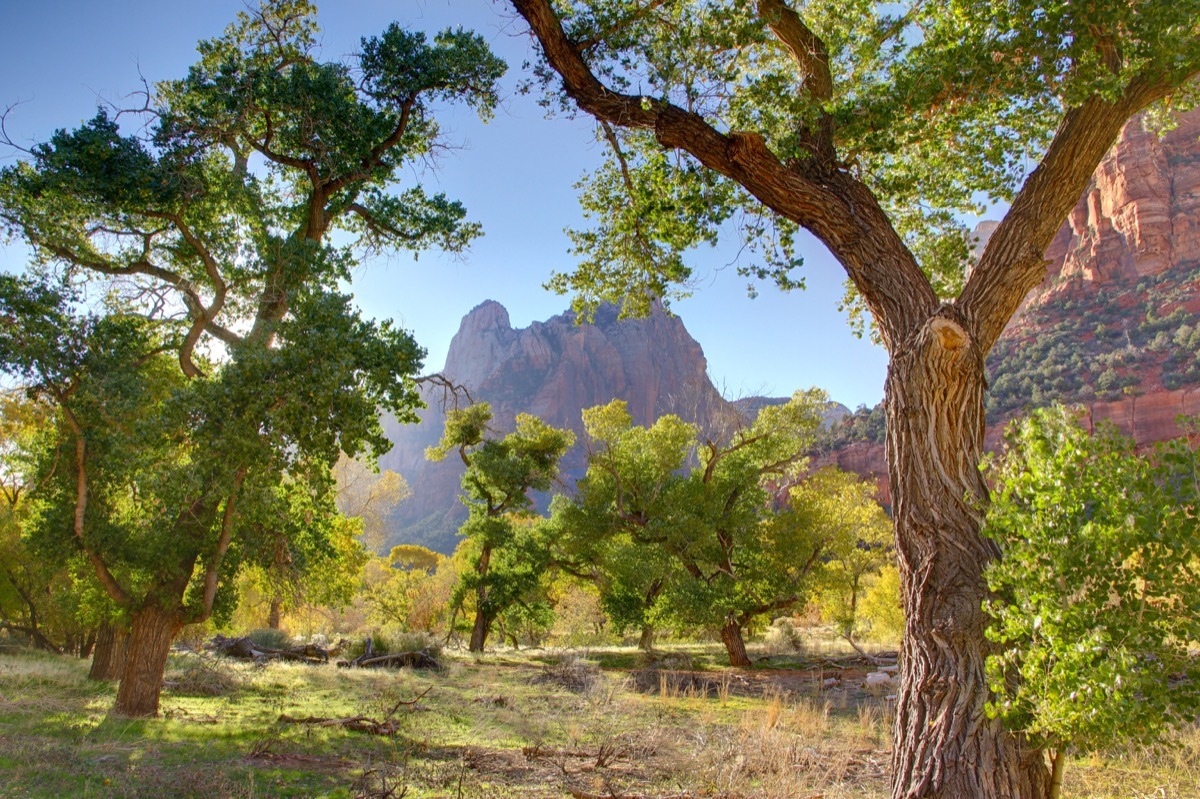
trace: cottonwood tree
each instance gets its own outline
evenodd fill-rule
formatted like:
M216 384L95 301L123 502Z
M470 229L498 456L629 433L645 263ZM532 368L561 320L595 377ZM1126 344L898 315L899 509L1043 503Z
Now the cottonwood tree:
M1182 439L1160 445L1151 453L1137 454L1134 442L1106 424L1091 432L1083 428L1078 411L1054 405L1010 426L1003 455L991 467L995 488L984 531L1000 545L1004 557L990 565L986 576L994 593L986 607L997 622L988 634L999 646L987 665L996 698L990 709L1053 755L1051 798L1059 794L1067 750L1088 751L1132 743L1151 744L1170 730L1193 722L1200 707L1200 668L1190 648L1200 636L1200 542L1198 462L1194 445Z
M142 580L128 582L113 559L133 551L132 545L111 546L92 536L89 498L97 470L123 470L89 449L97 429L71 424L75 451L64 465L76 480L73 522L60 530L89 557L108 593L131 613L131 636L114 712L134 716L154 715L170 640L182 625L209 617L237 536L254 533L239 517L243 492L265 491L298 470L330 468L340 453L383 452L388 445L377 420L382 408L410 422L419 399L413 381L424 354L405 330L361 319L339 287L362 251L392 248L462 250L478 231L460 204L413 186L397 186L441 141L432 109L440 103L465 103L487 118L497 101L495 82L505 69L480 37L458 29L430 38L395 25L364 43L354 64L318 61L315 9L303 0L271 0L243 14L218 37L199 44L199 60L183 79L158 83L147 96L138 135L125 135L105 110L75 131L60 131L0 173L0 220L32 249L36 270L111 288L126 304L126 317L141 316L145 346L125 349L133 360L113 366L135 380L162 350L172 353L181 381L160 398L148 418L161 425L155 454L177 447L175 456L162 458L175 485L161 485L163 502L138 546L163 558ZM44 380L26 356L26 376L68 396L78 371L63 367ZM141 424L142 405L104 409L104 425ZM18 330L28 334L31 317L14 307ZM48 323L40 327L51 342L55 334Z
M489 437L488 425L493 415L487 402L447 412L444 434L438 445L425 451L428 459L439 460L456 451L466 468L462 481L462 500L468 509L468 517L458 532L464 539L454 557L469 564L460 572L460 581L452 603L460 607L469 596L474 604L474 618L469 646L471 652L482 652L491 629L500 617L518 606L540 601L537 594L549 563L549 545L542 520L534 511L530 491L549 491L558 474L559 461L576 441L573 432L553 428L533 415L517 414L514 431L500 438Z
M816 437L825 396L820 392L797 393L786 405L763 408L754 423L721 442L701 438L696 427L668 414L648 427L634 426L623 400L583 411L584 425L589 441L589 471L578 484L575 502L557 506L561 546L587 554L624 597L629 619L639 612L649 619L718 630L732 666L750 668L743 630L765 614L782 612L802 602L816 586L814 578L838 529L816 503L801 502L776 510L770 484L797 478L807 464L806 454ZM640 561L646 574L638 579L626 573L630 564Z
M821 593L823 609L828 610L838 631L857 650L855 639L861 625L859 604L872 577L879 574L883 567L894 561L890 519L875 499L876 485L853 474L828 467L819 470L791 489L793 503L810 506L826 525L837 528L830 537L833 543L827 553Z
M984 447L984 358L1028 292L1044 278L1043 252L1127 119L1158 101L1194 99L1194 87L1183 91L1200 69L1200 2L958 0L949 3L756 0L511 0L541 48L539 73L564 105L593 115L612 155L583 186L584 206L596 225L576 235L579 269L552 282L587 299L624 298L636 308L643 298L664 296L690 276L682 254L734 220L759 258L746 269L788 287L796 282L795 231L810 231L844 267L860 309L866 309L890 357L885 393L889 466L906 622L892 761L893 797L1042 797L1050 778L1043 753L986 716L984 568L999 552L979 531L987 490L977 468ZM968 241L956 219L986 196L1008 202L1008 212L968 274Z

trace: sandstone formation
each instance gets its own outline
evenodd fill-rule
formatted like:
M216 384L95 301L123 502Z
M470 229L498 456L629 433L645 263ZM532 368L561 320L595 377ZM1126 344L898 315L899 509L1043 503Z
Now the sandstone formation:
M647 319L618 321L615 308L599 307L592 324L577 324L570 313L514 330L504 306L488 300L469 312L451 343L442 374L467 388L473 401L488 401L492 406L496 431L511 431L517 412L532 413L555 426L573 429L582 442L581 410L618 398L626 401L636 424L645 424L671 412L717 435L736 420L736 410L717 393L706 373L707 362L700 346L687 332L681 320L657 308ZM463 464L454 457L432 464L424 459L424 449L439 440L444 423L444 407L454 401L435 387L425 392L427 405L419 425L399 425L385 419L387 434L396 446L381 461L381 467L396 470L410 483L414 495L401 506L391 522L393 541L421 543L448 553L456 544L455 532L466 512L457 499ZM584 448L578 445L564 462L566 480L580 476L584 467Z
M1085 283L1102 283L1159 274L1200 262L1200 128L1200 110L1179 116L1177 127L1160 137L1138 117L1126 124L1115 146L1100 164L1086 193L1074 209L1045 254L1049 262L1044 298Z

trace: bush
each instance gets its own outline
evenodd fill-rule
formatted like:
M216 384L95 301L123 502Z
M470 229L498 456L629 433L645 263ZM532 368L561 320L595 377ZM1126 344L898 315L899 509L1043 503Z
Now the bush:
M792 618L788 617L775 619L765 633L764 639L769 654L792 654L801 653L804 649L804 639L798 631Z
M282 630L271 628L258 628L250 631L247 636L257 647L271 649L286 649L293 646L292 637Z
M440 660L443 652L442 641L424 632L384 632L371 635L374 654L379 655L413 652L423 652L436 660ZM365 652L366 638L355 641L343 651L343 657L350 659L357 658Z

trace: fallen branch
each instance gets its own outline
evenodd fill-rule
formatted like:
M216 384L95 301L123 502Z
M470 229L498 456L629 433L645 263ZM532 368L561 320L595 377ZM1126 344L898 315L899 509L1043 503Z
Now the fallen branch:
M441 670L442 664L423 650L377 655L374 651L373 638L367 637L363 653L349 661L343 660L337 661L338 668L352 667L385 667Z
M217 654L261 663L271 660L283 660L316 664L328 663L330 651L315 645L309 644L287 648L274 648L257 645L250 637L230 638L217 634L206 647Z
M350 731L363 732L376 735L393 736L399 731L399 723L394 720L388 720L380 721L363 716L343 718L306 717L302 718L293 717L282 713L278 720L280 722L322 727L341 727Z
M281 713L278 722L323 727L339 727L356 732L362 732L375 735L393 736L399 731L400 722L392 718L400 708L414 706L432 690L431 686L411 700L397 700L381 721L365 716L360 716L337 718L312 716L300 718Z

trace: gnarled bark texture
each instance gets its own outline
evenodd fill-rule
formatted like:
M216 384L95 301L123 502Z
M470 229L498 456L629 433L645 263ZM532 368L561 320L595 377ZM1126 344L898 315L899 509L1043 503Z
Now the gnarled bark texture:
M727 651L731 667L749 669L753 665L748 656L745 645L741 626L736 620L727 620L721 630L721 640Z
M178 611L165 609L152 602L133 613L130 634L127 642L124 667L115 703L112 711L114 715L129 717L152 717L157 715L165 665L173 638L183 625Z
M894 511L906 623L892 762L894 795L897 799L983 797L1045 797L1049 780L1041 752L1028 749L1023 739L986 717L983 707L989 695L984 668L986 656L983 566L998 556L996 546L979 534L987 493L978 466L983 450L983 354L964 329L960 314L943 306L892 359L886 386L890 478L897 487Z
M120 679L125 664L125 654L128 632L123 626L110 622L103 622L97 630L88 679L99 681L114 681Z

